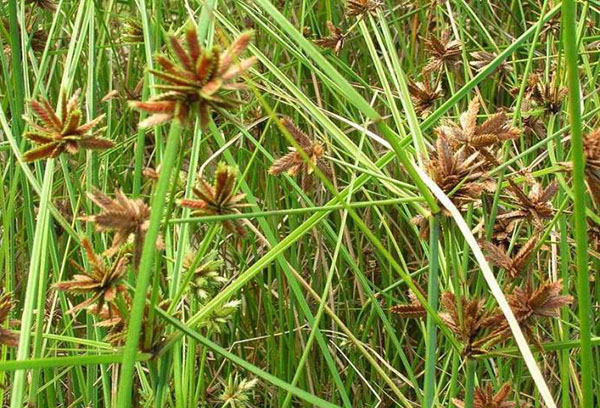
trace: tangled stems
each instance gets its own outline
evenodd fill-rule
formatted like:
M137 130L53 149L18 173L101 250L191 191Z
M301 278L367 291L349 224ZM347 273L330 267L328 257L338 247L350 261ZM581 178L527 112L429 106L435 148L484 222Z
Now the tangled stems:
M170 180L175 161L179 152L180 137L182 128L176 121L172 121L166 145L165 154L159 178L152 202L149 227L145 239L140 262L135 291L127 332L127 336L125 345L117 398L117 407L131 407L132 390L134 375L134 368L138 347L147 292L154 270L154 256L156 251L155 244L158 236Z

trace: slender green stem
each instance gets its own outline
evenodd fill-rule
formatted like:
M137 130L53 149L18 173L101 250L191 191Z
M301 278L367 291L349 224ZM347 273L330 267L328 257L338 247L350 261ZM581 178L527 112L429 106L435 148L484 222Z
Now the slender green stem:
M474 395L475 381L477 360L470 358L468 358L466 362L466 380L465 391L464 408L474 408Z
M296 385L299 380L312 348L313 343L319 330L319 326L324 312L328 294L329 294L337 261L343 241L343 233L346 227L348 212L344 210L340 225L340 229L336 240L336 244L329 271L328 271L326 283L320 301L319 306L312 325L311 331L292 381L292 385ZM351 192L347 195L346 204L350 203L352 196L352 191L355 180L354 175L349 187ZM289 391L281 407L287 408L291 402L292 395ZM350 400L344 399L345 405L350 406ZM364 137L362 137L359 149L363 147Z
M303 214L317 212L328 212L345 208L345 205L337 204L339 205L316 206L278 210L263 211L257 212L247 212L221 215L217 215L194 217L172 219L168 221L171 224L195 223L200 222L216 222L234 219L247 219L263 217L276 216L298 215ZM347 207L354 208L375 207L420 201L424 200L419 197L409 197L407 198L397 198L349 203Z
M94 365L120 363L122 360L122 353L116 353L114 354L87 354L74 356L58 357L47 357L36 359L31 359L18 361L18 360L0 362L0 371L15 371L20 370L78 366L79 365ZM140 353L136 355L136 361L148 361L153 355L146 353Z
M576 4L574 0L563 0L562 7L562 18L563 42L567 72L567 83L569 92L568 105L568 110L571 127L571 143L572 147L571 158L573 166L573 173L572 180L574 196L574 227L576 246L577 283L578 306L581 346L581 380L582 396L581 407L590 408L594 406L594 389L593 380L594 364L591 340L591 307L588 265L588 249L585 194L585 157L583 149L581 100L579 78L577 41L576 34Z
M54 159L51 159L46 162L46 168L42 188L40 205L35 232L31 258L31 262L28 277L22 316L21 319L21 329L16 360L25 360L29 357L30 349L30 342L34 313L34 307L41 275L46 273L47 259L47 242L49 231L48 225L49 221L49 212L48 207L51 200L51 188L53 179L54 167ZM20 370L15 373L12 384L11 403L10 408L22 408L24 404L25 387L27 379L25 370Z
M435 396L435 380L436 378L435 371L437 359L437 332L436 323L431 314L428 314L426 324L427 339L426 344L424 396L424 408L430 408L434 406ZM434 311L437 311L439 290L438 291L439 242L440 220L440 215L438 214L431 218L429 258L428 297L429 304Z
M135 361L146 300L148 287L154 271L154 257L156 250L156 244L164 211L165 203L173 166L179 153L179 147L182 127L176 122L172 122L167 141L165 153L159 178L152 201L150 222L144 242L137 279L134 298L127 330L127 337L124 352L117 402L117 407L128 408L131 404Z
M341 223L338 239L327 277L327 280L320 301L319 307L315 316L310 335L306 343L291 384L295 387L298 382L311 352L313 343L321 321L331 286L335 269L335 266L342 242L344 229L345 229L348 212L344 212ZM290 406L292 394L289 390L282 405L282 408L286 408Z

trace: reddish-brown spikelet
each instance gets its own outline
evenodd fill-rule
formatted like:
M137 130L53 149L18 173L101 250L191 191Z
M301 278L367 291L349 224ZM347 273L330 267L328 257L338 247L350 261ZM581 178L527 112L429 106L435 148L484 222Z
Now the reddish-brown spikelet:
M526 265L538 243L539 233L536 231L519 250L513 257L509 256L503 248L486 241L482 242L482 247L487 253L487 259L495 265L506 270L509 275L509 277L513 279L523 274Z
M98 189L87 195L96 205L102 208L102 212L96 215L81 218L86 221L95 223L97 231L114 231L115 233L111 247L105 251L106 255L111 256L126 242L130 235L134 236L135 253L134 260L134 264L137 268L141 254L144 239L149 225L150 207L144 203L141 199L130 199L124 195L121 190L116 190L115 195L115 199L111 199ZM156 243L158 248L162 248L162 240Z
M241 102L226 91L243 89L243 84L235 81L257 61L254 57L238 61L240 56L248 46L252 38L252 32L243 32L225 52L221 53L218 46L208 50L202 47L198 39L195 25L186 30L183 43L175 36L169 36L169 44L174 59L170 59L164 55L158 55L155 60L162 70L149 70L152 74L164 82L155 87L163 92L147 101L129 101L130 106L138 110L152 114L138 125L143 128L158 125L175 119L183 125L191 125L193 117L197 116L202 127L206 128L210 120L210 110L232 109Z
M569 295L562 295L561 293L563 288L562 281L561 280L554 282L547 282L540 284L536 290L528 283L523 290L517 286L512 293L508 297L508 301L518 321L523 322L534 317L559 317L561 308L570 304L573 302L573 297Z
M79 107L79 101L80 89L68 101L65 94L61 92L61 110L58 114L46 99L30 101L30 107L38 120L39 124L26 117L24 117L30 128L23 136L39 146L25 153L24 158L27 162L47 158L54 158L64 152L75 154L81 149L96 149L101 150L111 148L115 144L110 140L97 135L105 129L100 129L91 134L87 134L104 118L104 114L88 122L82 124L83 113Z
M522 329L529 339L533 341L540 350L543 350L540 339L533 333L533 327L536 320L540 318L553 317L559 317L561 308L570 304L573 302L573 297L569 295L561 295L563 287L561 280L554 282L544 282L539 284L537 288L533 287L530 281L522 288L516 287L507 297L508 302L516 318L519 322ZM488 337L496 341L501 341L507 337L504 334L510 330L507 321L502 319L497 326L499 326Z
M555 114L559 113L562 108L562 103L568 93L567 88L558 84L558 80L555 73L551 77L549 81L542 81L541 74L535 73L529 75L526 93L526 97L537 104L539 106L544 108L548 113Z
M464 147L470 151L482 151L499 143L505 141L515 139L522 133L518 128L511 126L505 113L501 112L495 114L491 116L480 125L477 124L477 115L481 106L477 99L473 99L469 104L468 110L460 116L459 124L448 122L437 128L435 132L439 135L443 136L456 148Z
M335 26L331 21L327 21L327 25L329 33L329 36L325 36L315 40L314 41L315 44L321 47L326 48L333 50L335 54L339 54L344 45L346 37L345 33L338 27Z
M422 80L417 82L410 80L407 84L416 113L422 117L429 115L436 101L440 99L443 95L441 84L438 80L437 84L433 84L430 77L430 72L423 70L422 73Z
M220 162L216 170L213 185L201 177L197 184L193 189L194 194L198 199L183 199L179 201L179 205L192 209L198 215L223 215L239 213L239 209L247 205L240 202L245 198L245 194L235 194L234 190L234 186L237 175L237 169ZM223 224L226 229L241 236L245 235L245 229L243 224L239 219L223 220Z
M490 64L497 56L495 53L486 51L475 51L470 54L472 60L468 63L478 71L482 70ZM506 61L502 61L499 66L495 69L502 74L507 74L513 72L513 67Z
M81 243L85 251L91 267L89 271L87 271L77 263L71 262L80 273L73 276L73 280L69 281L60 282L55 285L56 289L72 293L79 293L89 295L88 299L72 308L70 312L75 312L84 308L90 307L92 304L96 304L96 309L101 310L105 304L109 304L113 302L118 293L126 293L126 286L122 281L127 272L127 258L121 257L115 262L109 265L105 264L101 257L94 253L90 243L87 239L83 239Z
M440 303L444 311L438 315L451 331L455 333L464 346L463 354L467 356L482 353L481 344L482 335L486 330L494 327L500 320L502 316L494 311L487 311L484 307L485 301L475 298L471 300L464 297L460 297L461 307L457 307L457 300L454 293L446 292L442 294Z
M425 168L430 176L445 193L450 195L451 200L460 208L470 203L478 201L484 191L491 192L495 190L495 183L487 174L488 161L478 152L468 153L464 147L455 150L442 133L438 133L438 138L428 160L425 164Z
M488 383L486 387L476 387L474 391L473 404L473 408L514 408L517 406L515 402L511 402L506 400L510 393L512 386L507 381L500 389L497 393L494 393L492 386ZM454 399L451 401L457 408L464 408L465 404L462 400Z
M533 219L537 226L543 226L542 219L547 219L552 217L554 213L554 209L552 205L551 200L558 191L558 183L554 181L544 188L541 184L535 183L528 194L525 194L522 189L509 179L508 180L511 193L512 192L517 205L518 209L498 215L498 219L503 220L507 220L514 222L521 220L528 220Z
M295 148L290 148L291 152L274 161L272 165L269 169L269 174L277 176L285 172L291 176L301 175L301 186L303 190L308 191L312 189L314 176L314 168L316 167L328 177L332 175L331 170L323 158L325 151L323 145L314 141L305 133L293 124L289 118L283 118L281 122L287 130L293 137L308 160L306 160L302 153Z
M424 69L427 72L440 71L445 66L450 69L457 68L461 61L461 49L462 45L460 41L456 40L450 40L450 30L445 30L439 39L432 35L424 42L430 54L429 60Z
M406 304L395 305L389 308L391 312L403 318L421 318L426 316L427 314L426 310L419 301L415 294L409 290L408 295L410 303ZM424 296L424 291L417 285L417 287Z
M379 8L383 7L383 2L379 0L347 0L346 5L346 15L350 17L362 17L368 14L375 14Z

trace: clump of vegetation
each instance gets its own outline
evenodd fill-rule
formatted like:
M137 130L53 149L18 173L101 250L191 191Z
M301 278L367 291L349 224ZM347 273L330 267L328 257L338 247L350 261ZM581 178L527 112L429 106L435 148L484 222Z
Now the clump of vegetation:
M64 0L10 1L0 4L0 93L6 96L0 108L0 353L0 400L8 407L359 407L493 408L594 406L598 376L595 305L600 293L594 274L600 264L600 132L597 121L597 48L599 12L595 1L502 2L345 0L338 2L208 0L197 2L100 2Z

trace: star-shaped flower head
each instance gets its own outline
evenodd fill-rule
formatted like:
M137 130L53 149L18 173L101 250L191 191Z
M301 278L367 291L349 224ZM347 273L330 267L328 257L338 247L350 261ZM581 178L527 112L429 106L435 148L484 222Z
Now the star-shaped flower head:
M361 17L370 14L374 15L378 9L383 6L383 2L380 0L347 0L346 5L346 15L350 17Z
M432 34L425 42L425 45L430 54L429 61L423 69L428 72L439 71L444 67L451 69L457 68L461 61L461 49L462 45L459 40L450 40L450 30L445 30L439 39Z
M269 169L269 173L276 176L285 172L291 176L295 176L299 174L301 177L301 186L303 190L309 191L313 184L314 175L313 173L314 167L318 167L326 176L331 177L331 170L323 159L325 149L323 145L314 141L305 133L293 124L291 120L284 117L281 121L284 126L296 141L312 165L304 158L300 151L294 148L290 148L291 152L274 161L272 165Z
M333 50L335 54L339 54L345 43L346 35L340 28L335 26L331 21L327 21L327 25L329 32L329 36L322 37L313 41L315 44L321 47L326 48Z
M193 268L193 276L190 285L199 299L203 302L207 299L220 287L227 282L227 279L219 273L224 261L217 258L217 252L213 251L203 258L199 266L194 264L194 259L197 255L193 253L188 254L184 259L183 264L184 268L189 271Z
M509 396L511 389L510 383L505 383L496 394L491 386L488 382L487 387L476 387L474 391L473 408L515 408L517 405L513 402L507 401L507 397ZM459 408L464 408L465 404L462 400L454 399L452 401L455 406Z
M178 202L183 207L191 208L197 215L225 215L238 213L240 208L248 205L240 203L245 198L245 194L235 194L234 187L237 175L237 169L220 162L216 170L213 185L203 178L199 178L197 185L192 189L197 199L183 199ZM245 235L245 230L242 222L238 219L223 220L224 227L231 232L236 233L241 236Z
M482 70L486 67L494 60L498 57L496 53L485 51L475 51L470 54L472 58L469 64L478 71ZM496 69L501 75L504 75L512 72L513 68L507 61L503 61Z
M477 299L470 300L464 297L457 300L455 294L448 292L442 294L440 303L445 311L438 315L451 331L455 333L464 346L463 353L467 356L482 353L481 347L483 340L480 336L484 331L493 327L499 322L502 315L494 311L490 312L484 307L485 301ZM457 302L461 301L461 307L459 308Z
M199 327L205 329L210 333L222 333L228 326L233 319L241 304L241 300L230 300L212 311L198 324Z
M149 225L150 207L144 203L141 199L131 199L125 196L121 190L116 190L115 195L115 199L111 199L98 189L93 192L88 194L89 198L97 205L102 208L102 212L96 215L84 217L82 219L89 222L95 222L97 231L114 231L115 233L111 247L104 253L110 257L127 241L130 235L134 236L135 253L134 264L137 268L141 254L144 239ZM156 244L160 248L162 245L162 240Z
M429 159L425 164L425 168L432 179L452 200L460 209L467 204L478 201L484 191L491 192L495 190L495 184L487 173L488 162L481 156L479 152L467 153L464 147L455 150L449 143L444 135L440 134L432 151Z
M528 78L528 82L526 92L526 96L539 106L544 108L548 113L555 114L559 113L561 111L563 101L568 94L568 90L565 86L560 86L557 79L556 74L552 75L549 81L542 80L541 75L533 72Z
M549 184L544 188L540 183L535 183L528 194L525 194L522 189L509 179L509 187L512 192L518 208L512 211L506 212L498 215L498 218L508 220L514 222L521 220L528 220L533 219L537 226L542 226L542 220L553 217L554 210L551 201L558 190L558 184L555 180Z
M80 265L74 262L71 262L80 273L73 276L73 280L69 281L60 282L55 285L56 289L72 293L77 293L89 295L88 299L75 306L71 309L72 313L95 304L95 310L101 310L106 304L110 308L110 303L113 302L119 292L125 293L127 288L123 280L127 272L127 257L121 257L112 264L106 264L99 255L95 254L88 239L83 239L81 243L84 249L90 264L90 269L86 270Z
M570 304L573 302L573 297L569 295L562 295L563 284L561 280L554 282L542 282L535 289L529 280L524 288L515 287L513 291L507 298L509 304L515 316L524 332L537 346L541 350L543 350L540 339L534 334L533 329L534 324L537 319L548 317L559 317L561 308ZM498 324L496 330L488 336L500 340L505 338L504 333L509 331L508 323L504 319Z
M495 114L491 116L480 125L477 124L477 116L480 108L480 104L477 99L473 99L469 104L468 110L460 115L459 124L448 122L435 129L438 136L442 135L456 148L465 147L469 152L476 151L481 151L504 141L517 138L521 133L519 129L511 125L505 113L501 112Z
M236 80L256 62L256 57L239 60L239 56L246 50L252 38L252 31L247 31L242 33L224 53L217 45L209 50L203 48L198 38L195 26L190 26L186 31L183 43L174 35L168 38L173 57L171 58L161 54L156 57L156 62L163 70L149 70L153 75L165 82L155 87L164 92L146 101L129 101L133 108L152 114L138 125L143 128L158 125L175 119L185 125L191 124L193 116L197 115L202 128L206 128L210 120L210 110L231 109L242 103L227 91L241 90L244 86Z
M443 95L441 84L441 82L433 83L430 78L429 72L423 70L422 75L422 80L417 82L410 80L407 84L416 113L421 117L425 117L429 115L436 101L440 99Z
M256 379L249 380L241 377L236 374L235 376L231 375L229 377L222 393L219 397L223 407L240 408L250 408L254 405L251 398L252 390L259 381Z
M45 98L38 101L33 100L29 103L31 109L37 118L39 123L24 117L30 128L23 136L33 142L40 145L24 154L24 158L27 162L48 158L55 158L64 152L75 154L81 149L107 149L115 146L111 140L98 136L104 129L100 129L90 134L89 132L104 118L104 114L86 123L82 123L83 113L79 106L79 100L80 90L77 90L71 98L67 100L65 92L61 93L60 111L56 112Z
M508 274L510 278L514 279L523 274L526 265L533 254L538 242L539 234L537 230L518 251L515 255L509 256L506 251L502 247L486 241L482 242L482 248L486 250L488 261L497 266L505 270Z
M524 289L516 287L511 295L508 296L508 301L516 317L520 322L524 322L531 318L540 317L559 317L561 308L568 305L573 302L573 297L569 295L562 295L561 293L563 288L562 281L561 280L554 282L547 282L540 284L537 288L533 288L529 282Z

